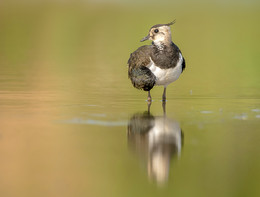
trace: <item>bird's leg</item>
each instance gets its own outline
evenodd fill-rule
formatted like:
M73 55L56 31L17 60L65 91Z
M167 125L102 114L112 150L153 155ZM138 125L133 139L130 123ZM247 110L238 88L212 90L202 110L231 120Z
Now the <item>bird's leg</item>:
M150 102L148 102L148 115L150 115L150 108L152 103Z
M149 90L148 92L148 98L147 99L148 103L151 103L152 101L151 95Z
M162 101L165 102L166 102L166 87L164 87L164 89L162 97Z
M164 100L162 103L163 113L165 117L166 115L166 102Z

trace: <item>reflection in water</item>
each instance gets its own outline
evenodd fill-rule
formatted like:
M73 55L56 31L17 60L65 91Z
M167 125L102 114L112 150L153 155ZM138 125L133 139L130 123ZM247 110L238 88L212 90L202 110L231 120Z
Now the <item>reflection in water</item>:
M140 156L141 160L145 160L147 164L147 168L149 179L154 180L159 184L166 183L168 179L170 166L170 161L173 156L176 155L180 156L182 146L183 138L183 134L180 127L178 122L170 119L166 117L166 113L164 113L164 116L154 116L150 114L150 106L148 106L148 112L144 112L143 114L137 113L132 116L128 124L128 139L129 147L132 149Z

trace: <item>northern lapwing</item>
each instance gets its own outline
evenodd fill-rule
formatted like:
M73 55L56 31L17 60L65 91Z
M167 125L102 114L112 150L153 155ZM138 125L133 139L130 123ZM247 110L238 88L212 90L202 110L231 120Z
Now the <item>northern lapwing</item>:
M172 42L170 26L176 22L174 21L167 24L158 24L151 27L148 35L141 40L141 42L148 40L152 40L152 45L145 45L140 47L130 55L128 62L128 76L131 80L134 87L141 90L148 91L148 102L152 101L150 90L156 85L160 86L164 86L164 89L162 97L162 101L165 102L166 100L166 89L169 84L177 80L185 68L185 60L179 48Z

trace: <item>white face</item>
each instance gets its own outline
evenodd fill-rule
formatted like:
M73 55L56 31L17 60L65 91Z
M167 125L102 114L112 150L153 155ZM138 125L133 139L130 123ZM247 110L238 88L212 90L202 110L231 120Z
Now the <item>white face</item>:
M155 42L166 42L171 40L171 31L169 26L160 26L162 27L152 28L149 33L150 37L149 39Z

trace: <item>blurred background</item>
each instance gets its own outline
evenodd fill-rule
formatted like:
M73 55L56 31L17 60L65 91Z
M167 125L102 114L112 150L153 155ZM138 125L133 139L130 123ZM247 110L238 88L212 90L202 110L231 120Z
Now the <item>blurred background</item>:
M260 166L259 152L260 106L260 25L260 2L256 0L170 1L140 0L80 0L76 1L64 0L0 0L0 175L0 195L4 197L23 196L157 196L259 196ZM146 137L138 136L142 140L133 142L138 144L135 149L128 146L132 143L126 132L137 114L147 111L146 93L133 88L127 76L127 61L131 52L141 46L140 39L147 35L150 27L156 24L169 22L175 19L176 23L171 27L173 42L179 46L186 60L186 69L182 76L167 89L167 115L178 128L178 137L181 129L185 139L178 156L174 152L167 156L169 173L162 184L157 185L156 180L150 180L147 159L141 159L149 153L141 153L146 145ZM161 101L162 88L157 87L152 90L153 101L151 112L155 117L149 116L148 125L156 125L153 121L163 116ZM140 117L141 122L147 117Z

